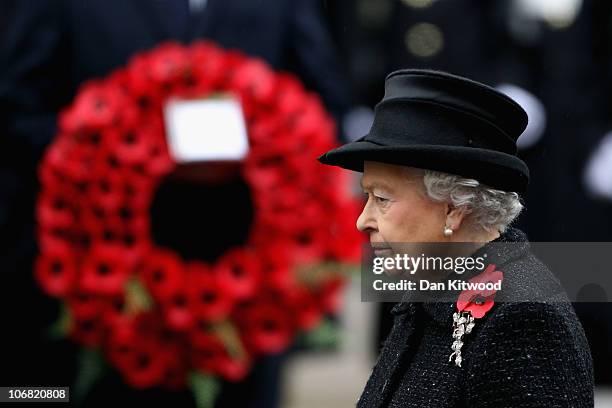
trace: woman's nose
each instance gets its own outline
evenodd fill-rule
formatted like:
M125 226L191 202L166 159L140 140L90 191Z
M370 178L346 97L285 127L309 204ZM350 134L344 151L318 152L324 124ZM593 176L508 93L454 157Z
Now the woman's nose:
M375 230L375 220L372 218L369 204L369 200L368 200L356 222L356 227L359 231L363 232L367 232L370 230Z

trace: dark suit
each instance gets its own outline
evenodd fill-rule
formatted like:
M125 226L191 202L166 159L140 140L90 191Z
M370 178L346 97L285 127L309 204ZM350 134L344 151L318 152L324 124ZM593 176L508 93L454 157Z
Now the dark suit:
M7 287L11 287L16 297L3 297L7 304L3 310L12 310L5 327L12 327L10 335L4 337L2 347L12 356L3 371L0 383L25 385L48 384L67 385L72 378L74 367L74 347L65 343L50 343L44 336L44 330L57 316L57 302L41 294L32 278L31 262L35 255L33 208L37 189L36 164L55 133L57 112L71 101L79 85L85 80L106 75L114 68L125 65L134 52L151 48L164 40L177 39L186 42L201 38L212 39L225 48L234 48L266 60L273 68L294 71L309 88L320 93L329 110L339 119L348 105L347 90L321 15L320 4L313 0L208 0L203 10L189 15L187 0L20 0L17 4L1 50L0 72L0 259ZM251 216L243 207L249 200L249 192L242 181L215 189L199 186L165 184L160 190L153 209L154 231L160 243L173 247L187 257L214 259L220 248L244 241ZM193 222L193 215L204 211L239 214L237 231L225 231L223 217ZM201 236L195 236L202 230L222 232L204 253L197 253L194 244L201 250ZM245 405L252 390L267 391L255 384L250 391L234 390L222 399ZM274 406L277 396L273 390L250 398L252 406ZM155 402L162 403L165 394L153 392L144 400L122 387L125 398L142 403ZM256 371L252 384L266 376L266 370L277 376L278 364ZM100 403L113 396L101 386L98 393L88 404ZM192 401L189 395L167 397L174 403ZM229 199L211 203L210 196L221 196ZM107 387L115 392L123 385L118 383ZM27 352L32 353L27 364L21 356ZM187 205L176 212L177 201ZM27 306L15 309L19 301ZM174 220L167 225L163 220Z

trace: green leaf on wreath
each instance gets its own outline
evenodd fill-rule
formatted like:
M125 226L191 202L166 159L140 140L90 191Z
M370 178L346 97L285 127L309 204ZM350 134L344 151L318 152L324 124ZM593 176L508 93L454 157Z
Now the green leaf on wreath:
M341 330L339 322L326 318L315 328L305 332L301 336L301 342L303 346L309 349L333 349L340 345L341 339Z
M295 273L297 281L308 286L316 287L322 282L335 277L342 276L346 278L350 278L354 276L358 276L360 272L360 266L355 264L331 261L327 261L318 263L299 265L296 269Z
M220 389L219 381L213 376L197 372L193 372L189 375L188 382L190 388L194 394L196 405L197 408L213 408L218 393Z
M127 281L125 287L125 311L129 314L144 311L151 309L153 305L153 301L151 296L143 284L137 278L133 277Z
M51 339L56 340L61 339L67 337L70 329L71 320L71 316L68 308L65 304L61 304L60 309L60 313L58 319L48 328L47 334Z
M212 330L223 342L229 355L234 359L242 360L246 355L246 351L243 345L236 327L229 321L222 321L212 325Z
M102 352L97 349L87 348L83 348L79 353L77 360L78 365L76 378L71 391L71 400L78 406L82 406L87 396L94 386L105 374L107 366L104 359Z

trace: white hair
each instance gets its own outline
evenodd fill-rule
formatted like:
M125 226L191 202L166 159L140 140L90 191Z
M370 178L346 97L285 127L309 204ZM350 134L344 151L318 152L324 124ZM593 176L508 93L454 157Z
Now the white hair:
M456 175L430 170L423 170L423 182L426 192L430 199L437 202L447 202L458 208L463 207L469 216L467 220L475 230L479 229L489 232L496 230L503 233L522 211L524 206L519 195L515 192L509 192L492 188L474 179L466 178Z

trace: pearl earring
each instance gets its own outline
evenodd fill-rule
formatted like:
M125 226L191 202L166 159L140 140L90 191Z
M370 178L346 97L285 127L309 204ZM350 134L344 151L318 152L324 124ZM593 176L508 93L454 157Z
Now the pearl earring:
M453 234L453 229L447 226L444 229L444 233L443 231L444 236L449 237Z

